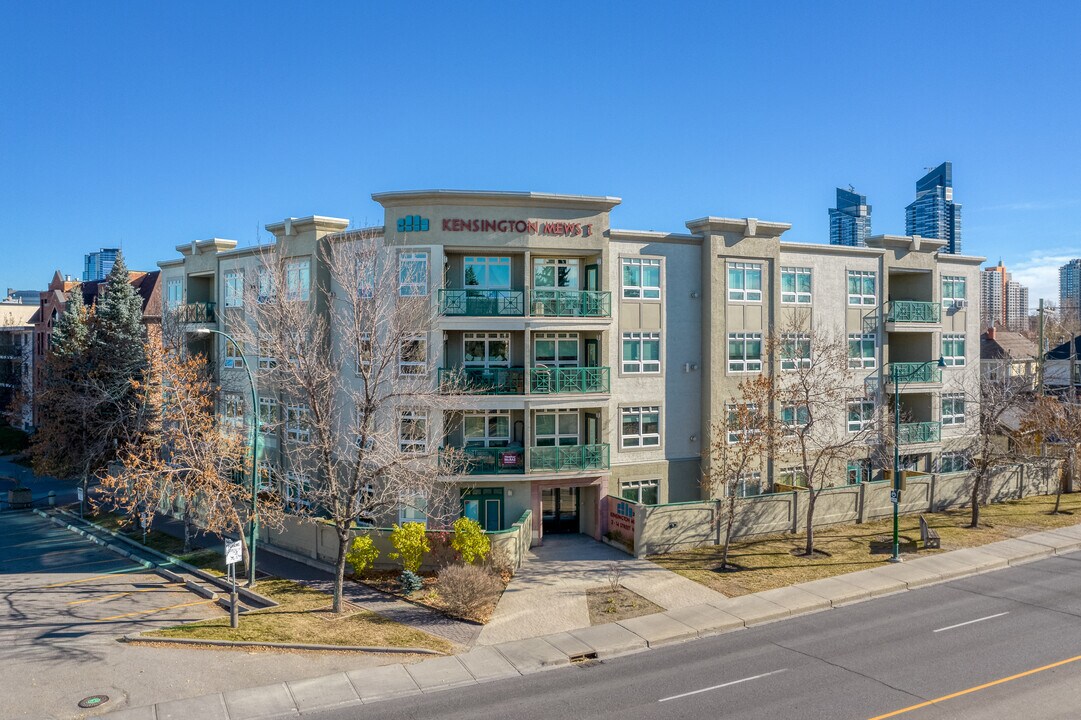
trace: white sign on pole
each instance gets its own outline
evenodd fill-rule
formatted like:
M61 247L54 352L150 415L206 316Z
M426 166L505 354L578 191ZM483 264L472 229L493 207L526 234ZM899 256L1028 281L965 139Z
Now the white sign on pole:
M77 497L79 502L82 502L84 499L84 493L83 489L81 487L77 488Z
M227 565L232 565L241 561L242 559L242 544L240 540L232 542L227 542L225 546L225 560Z
M900 495L901 491L896 489L892 489L890 494L890 498L892 503L897 504L900 502Z

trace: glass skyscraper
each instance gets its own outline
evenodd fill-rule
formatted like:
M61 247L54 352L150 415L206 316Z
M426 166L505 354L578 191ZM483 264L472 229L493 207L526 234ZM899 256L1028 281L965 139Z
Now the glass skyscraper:
M906 234L943 240L947 243L942 252L957 254L961 251L961 205L953 201L952 162L945 162L921 178L916 185L916 199L906 207Z
M852 191L836 188L836 208L829 209L830 227L830 243L835 245L858 246L866 246L866 239L871 233L871 206L867 204L866 196L858 194Z
M110 272L116 259L119 249L115 248L103 248L98 251L89 253L84 256L84 271L82 275L82 280L86 282L104 279Z
M1059 268L1059 285L1060 309L1063 318L1081 319L1081 258L1071 260Z

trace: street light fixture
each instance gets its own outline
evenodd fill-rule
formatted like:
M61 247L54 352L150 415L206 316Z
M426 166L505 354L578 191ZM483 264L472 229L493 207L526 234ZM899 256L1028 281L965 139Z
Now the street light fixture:
M250 481L251 485L251 511L249 527L249 567L248 588L255 587L255 570L256 544L258 528L257 509L258 477L257 463L258 431L258 399L255 381L250 369L249 362L245 359L244 365L250 385L252 402L251 467ZM194 330L192 334L197 337L207 337L212 334L220 335L233 344L239 356L244 357L243 350L237 341L230 335L222 331L206 328L199 328Z
M900 404L899 400L902 380L909 381L925 368L934 363L941 369L947 367L944 357L940 356L937 360L928 361L912 368L901 378L898 369L898 363L890 362L890 375L893 386L894 402L894 452L892 505L893 503L893 546L892 555L888 562L895 563L903 562L899 551L899 509L901 486L900 457L899 449L900 435Z

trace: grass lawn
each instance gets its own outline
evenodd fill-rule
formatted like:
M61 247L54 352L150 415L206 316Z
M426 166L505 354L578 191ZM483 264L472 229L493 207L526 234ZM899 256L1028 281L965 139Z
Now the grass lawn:
M343 645L427 648L444 652L453 652L452 645L447 641L364 610L350 610L340 616L330 613L331 597L288 580L270 579L258 583L258 591L278 602L280 606L241 615L239 629L230 629L228 617L177 626L143 634L145 638L162 637L196 639Z
M809 559L793 555L792 550L803 551L804 534L775 534L733 543L728 560L743 569L733 572L718 573L722 548L712 546L650 557L653 562L729 596L743 595L874 567L884 563L892 551L892 517L868 523L818 528L815 533L815 549L830 554ZM959 509L925 516L930 527L939 531L942 550L922 550L917 515L902 516L900 520L900 540L902 554L912 557L977 546L1033 532L1081 523L1081 493L1062 495L1061 509L1065 514L1050 515L1055 503L1054 496L1039 496L987 506L981 509L981 528L974 530L967 527L971 510Z

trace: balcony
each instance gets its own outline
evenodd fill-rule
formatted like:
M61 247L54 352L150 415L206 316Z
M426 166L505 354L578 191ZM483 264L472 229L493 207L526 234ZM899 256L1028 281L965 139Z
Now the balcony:
M530 451L529 470L534 471L577 472L587 470L607 470L610 466L610 446L606 444L595 444L591 445L576 445L533 447Z
M942 383L942 371L936 362L925 363L905 362L889 363L886 368L886 383L892 386L896 372L896 377L902 387L907 383Z
M610 367L536 367L529 369L530 383L530 392L537 394L561 394L606 393L610 392Z
M465 367L463 368L440 368L439 373L439 384L442 392L471 393L501 395L518 395L524 393L525 368L493 367Z
M465 456L460 460L465 464L461 467L446 467L451 463L445 463L444 471L467 475L491 475L520 474L524 473L524 449L520 447L516 448L500 447L464 447L454 452L460 452Z
M216 323L216 303L212 302L196 302L183 305L177 307L177 317L179 322L184 323Z
M531 316L550 317L611 317L611 292L605 291L554 289L535 289L530 291Z
M937 303L908 300L898 300L888 302L886 323L903 323L934 324L940 322L941 310L941 305Z
M899 428L898 443L901 445L908 445L939 442L941 434L941 423L937 422L920 422L916 423L902 423Z
M523 292L512 290L456 289L440 289L438 293L439 313L446 316L524 316Z
M23 346L18 345L11 343L0 343L0 358L22 359L24 353Z

